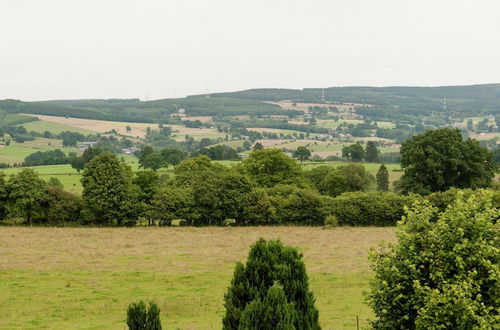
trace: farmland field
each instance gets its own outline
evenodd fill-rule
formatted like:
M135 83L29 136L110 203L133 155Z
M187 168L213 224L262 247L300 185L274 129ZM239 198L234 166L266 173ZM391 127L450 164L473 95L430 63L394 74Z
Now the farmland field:
M303 253L310 280L310 287L315 295L323 329L354 329L358 315L362 326L367 326L366 319L372 316L370 310L363 302L363 291L367 290L371 273L367 256L369 249L382 241L395 242L394 228L344 228L326 229L310 227L179 228L52 228L0 227L0 302L2 309L0 316L0 328L125 329L126 306L138 300L156 300L161 310L163 328L168 329L220 329L223 312L223 296L230 283L236 261L245 261L250 245L260 237L268 239L279 238L286 244L298 247Z

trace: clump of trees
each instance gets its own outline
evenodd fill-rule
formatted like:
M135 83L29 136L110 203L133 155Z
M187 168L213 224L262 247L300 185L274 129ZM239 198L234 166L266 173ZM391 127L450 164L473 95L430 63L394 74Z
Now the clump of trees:
M371 292L366 297L376 316L372 324L375 329L430 329L443 328L460 329L489 328L498 323L500 280L500 269L498 261L500 253L500 242L498 238L498 228L499 210L493 206L492 191L480 190L473 194L457 193L452 203L442 212L427 201L416 202L403 218L398 227L398 245L387 247L370 255L375 276L371 283Z
M295 248L285 246L279 241L267 241L260 239L251 247L246 264L237 263L231 285L224 297L226 310L223 320L223 329L320 329L318 311L315 306L315 298L308 286L308 278L302 256Z

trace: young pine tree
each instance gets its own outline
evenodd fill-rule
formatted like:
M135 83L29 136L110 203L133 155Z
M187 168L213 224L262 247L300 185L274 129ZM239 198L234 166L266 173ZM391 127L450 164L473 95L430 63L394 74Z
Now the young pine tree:
M276 328L281 324L287 324L293 317L293 326L286 329L320 329L318 318L318 310L314 307L315 297L308 287L308 278L302 256L295 248L285 246L279 241L271 241L267 242L261 237L251 248L246 265L237 262L232 283L225 296L226 313L223 319L223 329L257 329L260 322L254 325L247 323L252 321L261 322L260 317L271 320L273 316L261 316L257 318L256 313L265 307L260 305L271 304L274 311L280 310L281 315L278 319L274 319L277 323L269 325L269 328ZM269 290L276 282L282 286L282 290L286 299L280 299L279 287ZM293 304L294 313L289 312L290 304Z
M289 330L296 329L294 325L297 312L295 309L293 304L288 302L282 286L276 283L267 290L266 296L262 301L258 298L254 300L246 306L241 316L238 329L243 330Z
M389 175L387 169L384 164L382 164L379 169L376 175L377 186L377 190L382 191L388 191L389 189Z
M130 330L161 330L162 328L160 317L160 310L155 302L150 302L148 308L142 300L138 303L133 303L128 307L127 312L127 324Z

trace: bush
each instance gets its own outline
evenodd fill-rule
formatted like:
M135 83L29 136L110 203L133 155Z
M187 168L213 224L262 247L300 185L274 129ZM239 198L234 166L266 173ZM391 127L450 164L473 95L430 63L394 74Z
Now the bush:
M392 193L382 192L352 192L345 193L331 200L330 205L332 214L336 216L340 225L359 226L394 226L401 218L404 214L404 206L412 203L415 198L414 196L403 196Z
M142 300L138 303L133 303L128 307L127 314L127 324L130 330L161 330L162 328L160 317L160 310L155 302L150 302L148 308Z
M267 241L260 239L251 248L246 265L237 263L231 284L224 298L226 310L223 320L223 329L257 329L259 324L242 323L251 320L261 322L263 318L272 317L264 315L255 315L264 308L260 304L274 305L274 310L283 309L282 319L278 323L288 320L291 303L293 307L295 316L292 324L297 329L320 329L318 318L318 312L314 305L315 299L308 286L308 278L302 256L295 248L285 246L279 241ZM276 282L281 285L286 299L280 298L279 287L269 290ZM279 301L281 307L276 306ZM285 329L293 329L292 326Z
M330 215L326 217L324 223L326 226L337 227L339 223L337 218L335 216L331 215Z
M499 216L499 210L492 206L492 192L483 190L467 196L463 193L458 193L457 198L442 214L427 201L417 201L398 226L398 245L389 247L371 255L372 267L376 275L371 284L371 292L366 296L377 318L372 324L375 329L489 329L498 328L499 323L498 312L500 305L500 267L498 261L500 254L500 242L498 238L498 227L494 224Z

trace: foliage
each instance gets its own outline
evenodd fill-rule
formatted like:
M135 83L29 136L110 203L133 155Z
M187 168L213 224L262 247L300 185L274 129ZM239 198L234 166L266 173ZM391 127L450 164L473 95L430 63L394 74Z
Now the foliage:
M163 167L167 167L169 165L168 164L160 154L156 153L152 153L147 155L142 160L142 167L145 169L153 169L151 170L156 171L159 169Z
M260 186L264 186L271 187L280 183L294 183L301 178L301 169L299 164L295 160L288 157L288 156L278 149L264 149L253 151L248 158L242 161L238 169L243 173L247 175Z
M51 225L63 223L76 223L81 221L81 214L83 206L82 200L80 197L63 190L61 187L53 186L48 186L46 193L40 201L40 205L42 221L46 222Z
M90 160L84 169L81 181L83 186L83 197L85 210L90 222L108 225L113 224L121 224L134 217L138 206L136 201L136 197L133 193L132 178L132 172L129 166L121 161L114 155L108 152L104 152Z
M216 146L208 148L203 148L197 151L192 154L194 156L204 155L208 156L211 160L235 160L240 159L240 157L237 152L232 148L224 145L218 145L220 146Z
M102 148L89 146L89 147L85 149L82 155L82 156L71 157L70 162L71 166L79 172L84 169L85 165L89 162L95 157L102 153L103 152Z
M376 316L372 324L375 329L483 329L495 328L499 325L498 312L500 305L500 270L499 266L500 244L498 237L498 226L499 210L492 207L492 199L491 192L481 190L468 197L460 194L452 205L441 214L426 201L415 203L398 226L398 245L389 247L370 255L375 276L371 283L371 292L366 297Z
M175 166L177 165L186 158L186 156L184 152L177 149L165 148L163 149L162 149L160 154L161 154L164 159L167 163L172 165Z
M377 190L382 191L388 191L389 189L389 174L384 164L381 164L378 171L376 175L377 186Z
M245 314L245 309L256 300L262 301L266 299L269 290L275 282L282 286L287 301L282 308L288 310L286 304L291 303L295 310L296 316L293 323L296 329L320 329L318 318L318 312L314 305L315 299L308 286L308 278L301 254L294 248L282 245L281 241L271 241L267 242L260 238L251 248L246 265L238 262L236 266L231 284L224 298L226 311L223 320L223 329L237 329L242 325L242 314ZM258 307L254 305L247 312L245 322L256 313L252 310ZM285 303L283 299L280 299L281 303Z
M299 146L294 153L294 157L300 160L300 162L304 162L302 161L307 160L311 157L311 153L310 150L303 146Z
M363 165L359 164L350 164L333 168L329 166L320 166L304 173L305 176L321 194L333 197L337 196L345 192L360 191L364 191L368 189L371 183L371 177L366 171Z
M35 212L40 210L40 205L46 191L47 185L38 175L33 169L23 169L17 174L12 176L8 182L7 189L8 192L9 206L11 213L19 213L23 215L30 224L32 224L32 220Z
M23 165L26 166L36 166L49 165L66 164L70 161L66 154L59 149L47 151L44 152L40 151L33 153L26 157L25 157Z
M275 282L268 290L265 296L262 300L258 298L249 303L242 312L238 329L247 330L291 330L296 329L294 325L297 312L296 311L293 304L288 302L282 286Z
M393 226L399 221L404 214L404 207L411 204L415 197L411 196L403 196L385 192L352 192L345 193L333 199L330 204L332 214L336 216L340 225L359 226Z
M142 301L130 304L127 310L127 325L130 330L161 330L162 328L160 317L160 310L155 302L150 302L148 306Z
M495 173L496 167L493 162L491 153L485 148L480 146L478 142L470 139L463 141L460 131L456 129L438 129L414 136L402 144L401 153L401 166L405 173L401 179L401 188L406 192L410 191L425 194L437 191L444 191L452 187L463 188L478 188L490 186Z
M361 145L362 144L356 143L342 148L342 157L349 159L350 161L357 162L361 162L365 157L365 151Z
M49 187L53 187L64 188L64 187L60 181L57 177L50 177L47 183L47 184Z
M146 211L146 216L155 220L159 220L161 225L170 225L174 219L184 219L192 223L194 218L196 218L192 211L193 207L193 200L191 188L184 188L173 186L162 186L158 192L153 197Z
M154 154L155 152L152 146L148 145L146 145L140 150L139 155L139 160L138 162L140 167L144 168L144 162L147 156L151 154Z
M193 157L183 161L174 169L175 179L175 183L180 186L187 186L199 180L199 176L204 172L220 172L228 170L219 164L211 162L210 158L204 155L196 157Z
M379 152L374 142L372 141L368 141L366 145L365 152L365 157L367 162L379 162Z

